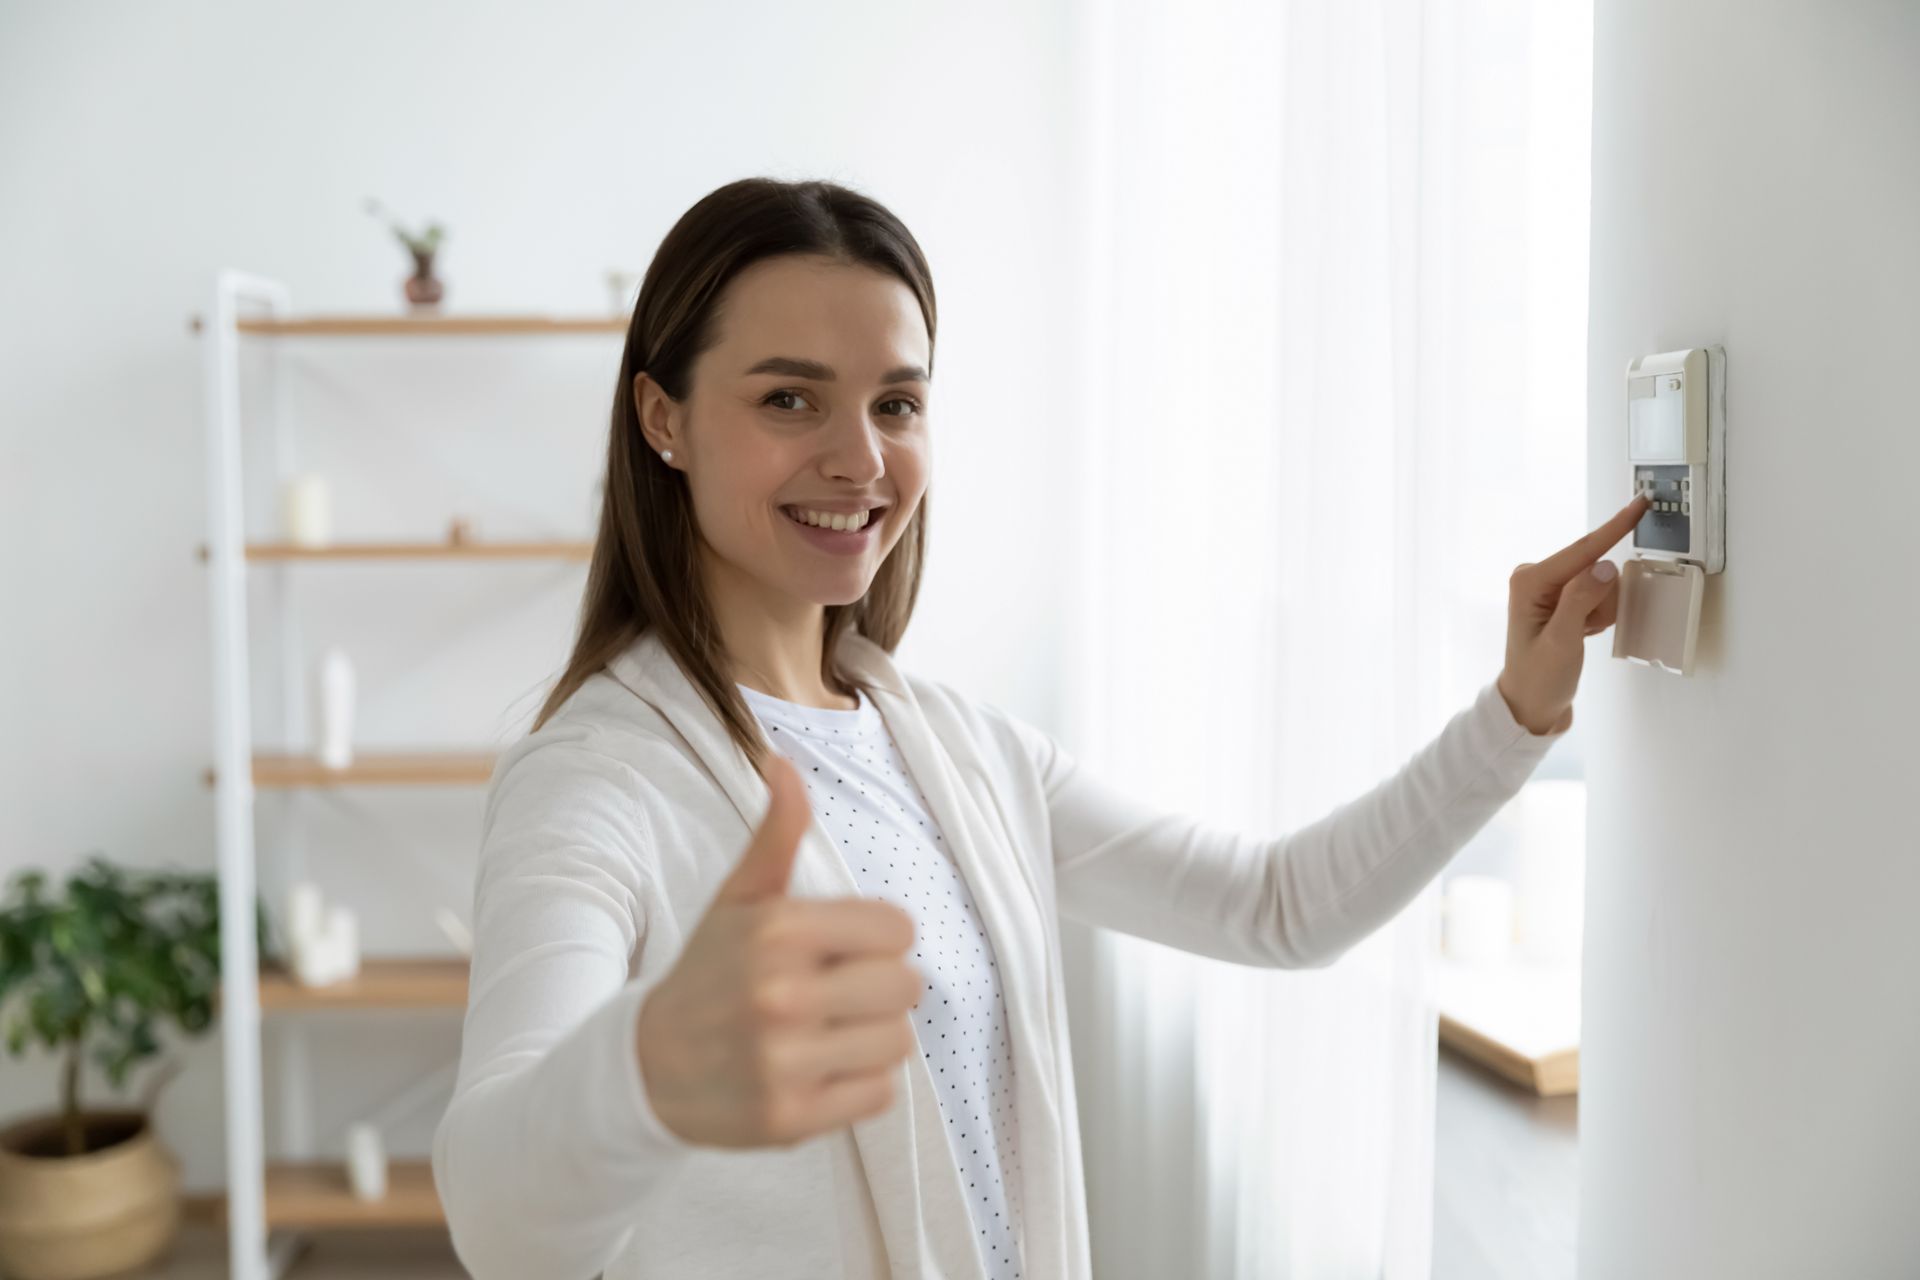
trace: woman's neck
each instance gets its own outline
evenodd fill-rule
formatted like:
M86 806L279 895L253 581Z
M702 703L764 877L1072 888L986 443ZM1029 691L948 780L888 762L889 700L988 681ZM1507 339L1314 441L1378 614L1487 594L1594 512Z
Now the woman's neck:
M768 696L805 706L833 709L851 709L848 698L827 688L823 677L824 605L766 591L760 584L725 570L708 574L708 596L734 680Z

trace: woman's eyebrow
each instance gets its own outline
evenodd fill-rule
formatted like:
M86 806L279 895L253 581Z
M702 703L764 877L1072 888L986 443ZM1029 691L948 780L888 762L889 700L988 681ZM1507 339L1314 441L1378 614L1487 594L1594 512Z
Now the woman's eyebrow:
M774 373L823 381L834 381L837 375L830 367L818 361L793 357L774 356L763 359L745 371L743 377L763 373ZM916 365L902 365L883 374L882 383L914 382L931 382L923 368Z

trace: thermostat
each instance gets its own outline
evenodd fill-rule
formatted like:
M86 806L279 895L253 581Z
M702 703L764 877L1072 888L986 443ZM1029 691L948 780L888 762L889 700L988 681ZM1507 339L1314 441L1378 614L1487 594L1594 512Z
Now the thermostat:
M1616 620L1613 655L1680 675L1691 674L1705 576L1722 572L1725 564L1725 352L1719 345L1643 356L1626 367L1627 461L1632 491L1650 502L1632 534L1633 557L1622 565L1620 602Z

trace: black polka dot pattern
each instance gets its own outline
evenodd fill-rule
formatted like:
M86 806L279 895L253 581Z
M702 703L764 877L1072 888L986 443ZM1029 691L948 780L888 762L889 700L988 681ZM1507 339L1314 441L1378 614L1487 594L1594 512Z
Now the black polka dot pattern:
M1022 1274L1018 1147L1011 1056L997 963L970 891L876 706L861 692L857 709L821 709L788 702L739 684L741 694L766 728L773 748L794 762L809 788L809 804L851 869L863 895L892 902L915 919L914 966L926 975L926 988L910 1016L933 1080L990 1280L1017 1280Z

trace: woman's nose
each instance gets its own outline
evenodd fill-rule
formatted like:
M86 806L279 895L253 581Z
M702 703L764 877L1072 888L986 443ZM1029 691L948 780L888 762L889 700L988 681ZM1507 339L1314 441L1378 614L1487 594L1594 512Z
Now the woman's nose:
M883 442L878 425L869 413L862 411L845 416L831 434L829 463L837 472L857 481L864 482L884 473Z

